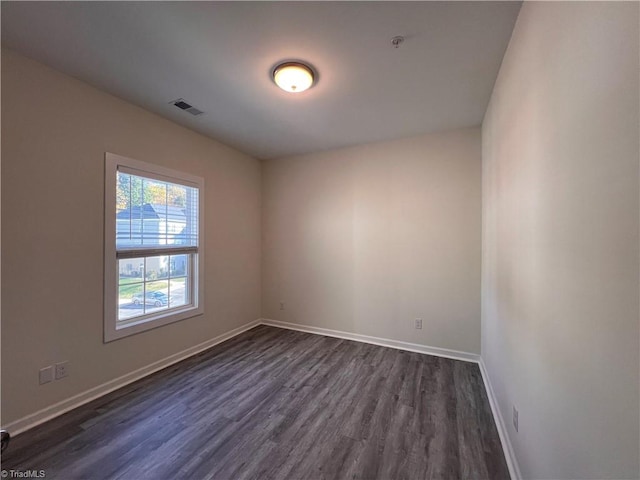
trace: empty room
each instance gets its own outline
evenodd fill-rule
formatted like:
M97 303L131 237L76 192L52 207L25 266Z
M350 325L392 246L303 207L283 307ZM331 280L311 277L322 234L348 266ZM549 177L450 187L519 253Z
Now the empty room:
M426 1L0 2L1 21L1 248L0 297L2 478L283 480L640 479L640 2Z

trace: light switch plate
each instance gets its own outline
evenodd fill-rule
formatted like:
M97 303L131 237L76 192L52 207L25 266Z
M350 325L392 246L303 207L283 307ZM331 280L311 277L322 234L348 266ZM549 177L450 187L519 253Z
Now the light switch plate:
M39 383L40 385L48 383L52 381L53 381L53 366L48 366L39 370Z

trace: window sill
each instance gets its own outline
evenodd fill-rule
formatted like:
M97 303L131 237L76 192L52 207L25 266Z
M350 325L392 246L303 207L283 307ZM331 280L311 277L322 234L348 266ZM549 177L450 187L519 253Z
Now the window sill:
M113 324L112 322L105 326L104 337L104 343L108 343L112 341L146 331L169 324L195 317L203 314L205 309L201 306L197 307L190 306L190 307L163 313L155 314L144 318L128 320L112 328Z

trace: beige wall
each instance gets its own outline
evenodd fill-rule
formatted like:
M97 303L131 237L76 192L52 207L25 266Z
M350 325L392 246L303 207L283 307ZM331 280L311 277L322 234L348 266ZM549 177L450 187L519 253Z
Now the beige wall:
M479 128L475 128L263 162L263 317L272 319L474 353L480 349L480 300L481 150ZM414 318L423 318L423 330L414 329ZM280 302L285 302L285 309L280 311Z
M524 477L537 479L638 478L639 424L639 184L638 3L550 3L524 2L483 123L483 272L482 353ZM512 428L512 404L519 408L519 433Z
M220 144L9 51L2 51L2 276L2 425L66 398L209 339L260 317L260 162ZM204 177L206 213L206 302L204 315L103 345L103 226L104 156L105 150ZM62 360L70 361L70 377L39 387L38 369Z

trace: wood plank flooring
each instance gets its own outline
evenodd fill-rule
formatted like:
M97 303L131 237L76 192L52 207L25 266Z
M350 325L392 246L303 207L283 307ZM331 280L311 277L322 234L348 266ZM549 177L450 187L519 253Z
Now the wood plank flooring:
M504 479L510 478L478 366L474 364L333 338L264 326L260 326L13 438L2 458L2 469L45 470L47 479L281 479Z

